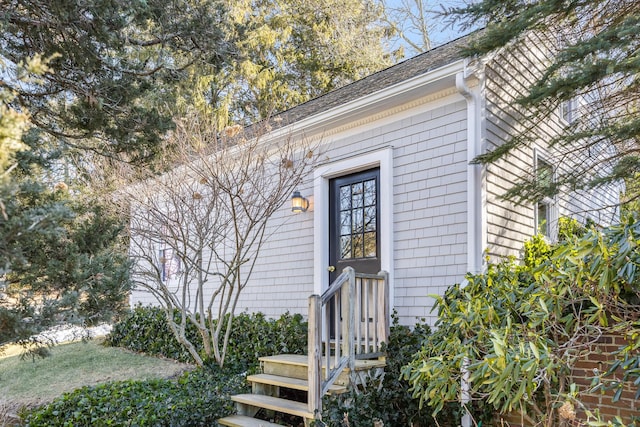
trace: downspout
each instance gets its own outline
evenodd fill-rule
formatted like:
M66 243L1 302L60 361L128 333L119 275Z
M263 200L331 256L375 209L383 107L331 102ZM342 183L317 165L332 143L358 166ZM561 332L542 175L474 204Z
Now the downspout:
M486 247L486 231L485 186L483 180L483 166L471 163L471 161L481 154L484 142L484 124L483 101L481 94L484 78L483 73L470 71L466 60L464 70L456 74L456 87L460 94L464 96L467 101L467 232L468 239L467 262L467 271L473 273L479 273L483 271L483 253ZM467 79L478 75L478 83L471 89L467 84Z
M470 163L482 152L484 143L484 102L483 95L484 73L480 70L469 70L469 60L465 60L464 70L456 74L456 87L458 91L467 101L467 271L471 273L479 273L484 270L483 259L483 254L486 247L486 195L483 177L483 166ZM462 368L460 403L466 406L471 400L470 392L469 373L466 369L469 363L469 359L465 358ZM461 427L472 427L472 422L471 416L467 409L461 421ZM471 89L466 81L471 77L476 77L478 81Z

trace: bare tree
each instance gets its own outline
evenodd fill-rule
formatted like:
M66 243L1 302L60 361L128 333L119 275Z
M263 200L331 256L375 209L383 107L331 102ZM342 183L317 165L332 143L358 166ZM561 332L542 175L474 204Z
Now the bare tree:
M384 7L385 20L394 31L395 37L394 42L403 47L406 58L425 52L462 34L462 28L447 16L447 9L457 5L465 4L465 0L380 0Z
M130 209L131 256L135 263L132 277L136 285L152 293L166 312L168 324L177 338L188 350L197 364L202 365L205 358L213 358L221 367L224 363L235 310L240 295L250 278L261 249L269 237L268 223L272 215L288 201L292 193L307 175L318 157L309 143L286 138L268 143L258 136L247 137L241 127L233 127L219 133L194 116L179 122L168 143L173 149L168 160L181 165L168 173L128 187L124 194ZM188 323L195 325L202 339L204 354L200 354L196 345L186 334ZM173 317L176 309L181 315Z
M388 23L392 25L395 30L400 42L406 46L410 55L427 51L432 48L432 44L430 34L434 26L433 19L435 13L428 3L428 0L401 0L397 2L386 1L386 15Z

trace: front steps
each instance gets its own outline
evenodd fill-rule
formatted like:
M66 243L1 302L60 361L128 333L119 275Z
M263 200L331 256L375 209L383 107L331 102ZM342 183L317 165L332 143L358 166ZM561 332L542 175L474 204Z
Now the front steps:
M314 418L314 414L309 412L306 400L306 393L308 389L307 375L308 357L304 355L280 355L260 358L263 373L246 377L252 386L252 393L232 396L232 400L235 402L238 414L217 420L219 424L231 427L273 427L279 425L254 418L262 408L271 417L276 412L292 415L301 418L307 427ZM348 370L343 371L334 385L329 389L329 393L334 394L346 392L351 377L358 379L370 375L373 371L383 369L385 364L383 360L356 360L355 375L351 376ZM304 395L305 402L296 401L280 397L285 390L295 390Z

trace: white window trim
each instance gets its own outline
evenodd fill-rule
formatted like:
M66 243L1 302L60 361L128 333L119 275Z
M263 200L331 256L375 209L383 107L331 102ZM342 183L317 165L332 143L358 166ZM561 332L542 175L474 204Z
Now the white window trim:
M393 147L386 148L329 163L318 168L314 172L314 293L320 295L329 286L329 221L328 217L329 197L329 183L330 179L377 167L380 169L380 215L379 222L381 226L380 235L380 243L381 269L389 273L389 297L390 305L393 306L393 185Z

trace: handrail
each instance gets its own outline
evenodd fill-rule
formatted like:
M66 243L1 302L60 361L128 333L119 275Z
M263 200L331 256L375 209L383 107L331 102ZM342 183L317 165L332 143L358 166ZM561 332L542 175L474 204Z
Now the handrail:
M337 292L341 290L342 286L345 282L349 281L350 277L349 276L349 271L354 269L348 266L334 281L321 296L321 300L322 304L326 304L330 298L334 296Z
M386 272L375 274L356 273L352 267L346 267L343 271L322 295L313 295L309 297L308 371L309 388L308 399L309 411L319 418L322 407L322 397L345 369L349 368L351 373L355 372L355 358L373 358L381 356L382 343L387 341L389 330L388 285L388 276Z

